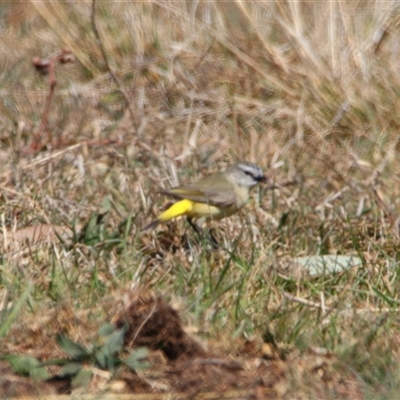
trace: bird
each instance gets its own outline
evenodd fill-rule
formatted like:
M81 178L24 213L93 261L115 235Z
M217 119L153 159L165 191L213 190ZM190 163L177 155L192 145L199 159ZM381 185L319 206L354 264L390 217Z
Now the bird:
M175 187L168 190L161 190L160 193L178 200L171 206L163 212L153 221L143 228L143 231L154 229L161 223L174 219L181 216L186 216L189 223L200 236L203 232L199 225L206 221L220 220L237 212L246 204L249 199L251 189L259 183L263 182L267 182L267 178L260 167L253 163L244 161L236 163L221 171L206 177L196 182L187 185ZM211 237L213 243L215 246L215 239Z

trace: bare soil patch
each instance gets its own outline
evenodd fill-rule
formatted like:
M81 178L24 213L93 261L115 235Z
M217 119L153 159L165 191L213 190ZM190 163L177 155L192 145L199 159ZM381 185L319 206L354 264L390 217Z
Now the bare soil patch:
M131 292L130 301L120 313L112 321L116 328L126 327L123 348L127 350L145 346L149 349L148 360L152 366L140 371L133 371L123 366L115 375L93 371L89 387L85 388L85 393L106 395L154 393L154 398L162 398L167 393L174 393L172 398L247 399L305 398L312 394L324 398L362 399L363 395L360 383L354 375L338 364L334 355L316 349L307 351L302 354L297 351L283 353L276 344L266 343L257 338L243 342L238 340L234 345L235 355L231 353L217 344L203 342L186 332L178 312L151 291L137 290ZM14 373L6 362L0 364L1 374L0 397L11 397L79 393L83 388L74 388L73 379L59 376L56 367L51 377L45 381L34 381ZM46 358L59 357L60 351L54 346L47 346ZM32 348L31 353L41 354L41 350ZM44 339L34 343L45 343Z

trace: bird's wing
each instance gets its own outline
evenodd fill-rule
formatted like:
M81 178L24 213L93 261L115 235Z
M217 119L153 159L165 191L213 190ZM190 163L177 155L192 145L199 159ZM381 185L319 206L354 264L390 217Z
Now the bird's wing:
M177 187L163 191L160 193L179 199L187 199L195 202L204 203L219 207L229 207L235 205L237 202L237 197L234 188L230 182L222 181L223 182L214 179L210 180L206 178L196 183L191 185Z

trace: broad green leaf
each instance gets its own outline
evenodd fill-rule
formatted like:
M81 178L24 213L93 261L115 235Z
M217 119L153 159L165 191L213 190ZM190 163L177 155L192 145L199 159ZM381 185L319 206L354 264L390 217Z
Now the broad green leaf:
M85 388L89 386L91 379L92 375L92 371L90 369L86 368L82 368L78 375L73 379L72 384L73 387L81 387Z
M115 330L114 326L111 324L105 324L101 326L98 332L98 335L101 336L108 336L112 334Z
M22 355L10 355L12 356L7 356L6 358L14 371L19 374L29 374L31 368L37 367L41 364L40 363L36 358L30 356Z
M67 354L75 358L78 358L89 357L90 355L86 349L84 347L68 338L61 334L57 334L56 337L56 341L60 348Z
M31 378L41 380L48 379L49 375L46 370L39 361L35 358L30 356L20 355L15 355L6 357L10 365L15 372L22 375L29 375Z
M105 197L104 197L101 203L101 212L102 214L107 213L111 210L112 206L112 204L109 197L107 196Z
M143 360L148 357L148 349L143 347L141 347L131 352L131 355L122 361L125 364L134 370L143 369L149 368L152 364Z
M124 341L124 337L126 329L124 328L123 328L112 333L107 340L105 344L105 346L107 346L109 350L112 354L121 350L123 346Z
M95 359L98 365L101 369L107 369L109 364L110 364L109 359L110 359L110 355L107 350L107 349L103 347L104 348L99 349L99 350L95 355Z
M114 354L121 350L123 346L124 336L126 329L124 328L113 332L107 339L104 345L99 350L95 355L97 361L100 366L105 369L112 371L120 364L118 357Z
M40 366L41 367L35 367L31 369L30 374L29 374L32 379L37 380L45 380L49 378L50 376L46 369L45 368Z
M71 362L67 364L61 369L61 370L59 375L64 376L74 376L78 374L82 368L84 366L80 363L76 362Z

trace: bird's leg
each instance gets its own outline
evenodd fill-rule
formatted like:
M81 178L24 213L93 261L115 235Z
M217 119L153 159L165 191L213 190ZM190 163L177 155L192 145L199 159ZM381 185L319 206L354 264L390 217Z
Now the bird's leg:
M204 232L204 230L199 227L195 222L193 222L192 218L187 218L188 221L191 226L198 235L202 238L204 238L208 240L214 249L217 249L219 246L218 242L212 234L210 231L208 234Z
M218 248L219 246L218 242L215 237L213 231L214 233L214 229L209 229L209 239L211 242L214 248Z
M187 220L191 226L195 231L198 235L203 236L204 234L203 230L194 222L193 223L193 219L188 217Z

